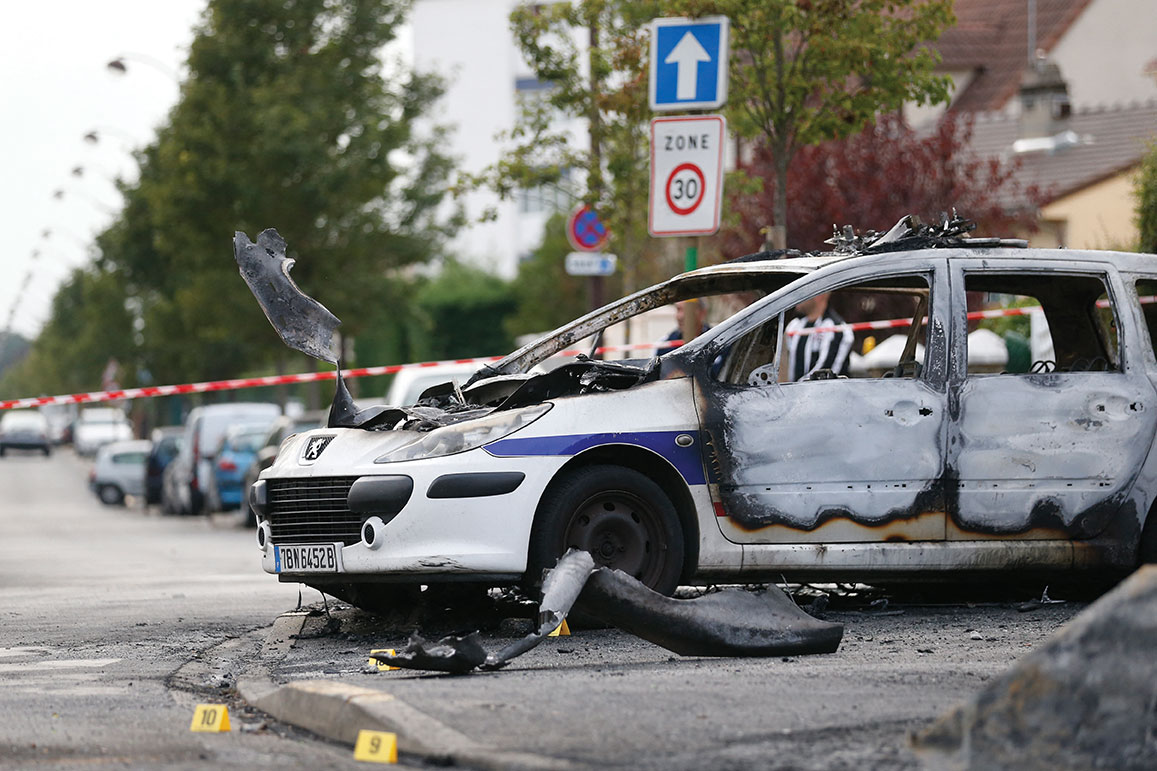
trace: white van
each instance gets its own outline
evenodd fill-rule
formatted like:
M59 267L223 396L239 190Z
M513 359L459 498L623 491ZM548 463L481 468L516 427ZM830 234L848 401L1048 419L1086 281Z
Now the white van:
M102 445L117 441L125 441L133 439L133 429L122 410L114 407L89 407L81 410L73 431L73 442L76 453L83 456L93 456Z
M181 450L165 470L162 491L162 509L168 512L187 514L203 513L212 480L212 462L223 437L230 426L240 423L251 423L267 420L271 423L282 413L278 405L270 403L237 402L202 406L193 409L186 418Z

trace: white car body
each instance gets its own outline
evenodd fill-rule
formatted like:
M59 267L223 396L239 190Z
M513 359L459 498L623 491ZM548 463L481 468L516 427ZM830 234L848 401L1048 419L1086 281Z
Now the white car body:
M86 456L94 455L101 446L113 442L133 439L133 429L121 410L107 407L83 408L74 427L73 440L74 449L78 454Z
M131 440L108 443L97 451L92 472L90 476L90 487L104 503L111 505L121 503L126 495L137 497L144 495L147 458L152 447L152 442L148 440Z
M359 541L340 549L343 572L407 574L415 577L453 574L513 577L526 571L532 516L547 483L582 450L567 445L585 445L584 450L601 443L643 448L665 458L672 471L684 467L694 483L688 487L699 506L711 507L701 466L696 476L699 448L695 444L681 449L674 440L679 435L699 436L690 379L655 382L626 391L557 400L553 408L508 439L500 439L481 448L447 456L382 464L374 462L387 450L420 438L418 432L370 432L353 429L319 429L292 436L279 452L275 465L261 476L310 480L322 474L349 477L376 475L405 475L413 479L413 493L403 515L388 522L389 538L374 548ZM425 495L435 480L447 474L524 472L526 479L509 494L474 497L457 502ZM333 437L314 461L304 458L311 439ZM264 549L262 565L270 573L280 572L275 548ZM717 530L707 533L706 552L728 549ZM632 415L632 432L621 432L620 410ZM531 454L520 446L538 440L543 444Z

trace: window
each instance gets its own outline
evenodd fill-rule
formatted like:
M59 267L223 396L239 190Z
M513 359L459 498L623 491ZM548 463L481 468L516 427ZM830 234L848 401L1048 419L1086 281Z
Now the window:
M763 385L772 382L810 381L843 378L920 377L924 367L930 292L927 275L911 275L859 283L809 297L740 337L730 348L718 377L725 382Z
M1151 344L1157 356L1157 279L1141 279L1136 282L1135 286Z
M1101 371L1118 370L1117 316L1103 277L1089 275L965 273L965 285L968 311L969 353L967 368L969 375Z

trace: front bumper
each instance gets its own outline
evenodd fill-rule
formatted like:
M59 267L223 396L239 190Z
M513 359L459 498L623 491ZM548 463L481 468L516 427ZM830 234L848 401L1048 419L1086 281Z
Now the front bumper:
M359 575L366 580L430 580L476 576L516 576L525 572L531 524L544 487L565 461L565 457L494 458L481 448L445 457L381 464L372 461L382 455L382 433L350 429L341 431L318 461L306 464L300 460L304 442L312 435L336 433L323 430L298 436L279 451L277 463L254 486L249 498L267 538L262 550L262 566L268 573L277 573L276 547L309 543L336 543L340 551L340 573L279 573L284 580L350 580ZM368 520L376 533L371 544L363 538L363 527Z

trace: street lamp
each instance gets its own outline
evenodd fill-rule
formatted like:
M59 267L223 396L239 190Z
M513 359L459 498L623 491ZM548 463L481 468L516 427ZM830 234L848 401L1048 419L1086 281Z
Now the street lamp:
M156 58L145 54L126 52L109 61L105 66L109 71L119 76L127 74L128 70L126 60L145 64L159 71L179 86L180 79L176 71L168 65Z

